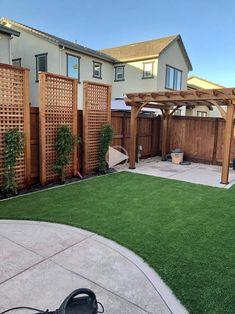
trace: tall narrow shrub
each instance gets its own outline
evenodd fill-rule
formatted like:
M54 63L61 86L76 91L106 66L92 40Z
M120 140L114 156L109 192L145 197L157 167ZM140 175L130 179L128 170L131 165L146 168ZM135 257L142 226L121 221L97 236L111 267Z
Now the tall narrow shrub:
M7 196L9 195L13 195L17 194L17 184L15 178L15 169L17 158L19 158L23 151L24 147L24 134L17 129L18 128L13 128L6 132L4 138L5 142L4 153L4 176L2 192Z
M56 140L55 145L55 147L57 151L57 159L56 163L54 167L56 171L60 174L61 178L62 185L65 181L65 172L64 168L69 164L70 160L70 155L74 148L75 143L76 141L70 129L67 125L62 125L58 127Z
M113 129L111 124L109 123L105 123L102 127L100 137L100 150L99 154L98 171L99 173L104 174L107 168L106 155L108 151L109 147L110 143L111 145L113 134Z

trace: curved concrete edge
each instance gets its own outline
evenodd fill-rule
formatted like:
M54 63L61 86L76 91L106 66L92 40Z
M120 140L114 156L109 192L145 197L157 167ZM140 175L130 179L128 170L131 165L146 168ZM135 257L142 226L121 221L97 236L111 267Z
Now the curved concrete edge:
M93 232L69 225L51 222L42 221L24 220L16 220L0 219L0 223L8 224L14 223L35 224L35 223L47 225L49 226L53 224L55 226L62 227L65 229L74 229L78 232L86 236L90 236L94 240L114 250L127 259L137 267L145 276L147 278L158 293L169 309L173 314L187 314L189 313L186 309L180 302L173 293L171 289L167 286L158 274L139 256L132 251L125 247L119 244L112 240L108 239Z
M172 291L164 282L158 274L139 256L132 251L124 247L113 241L96 234L91 238L113 249L120 254L126 258L138 267L152 284L155 289L159 294L170 310L174 314L184 314L189 313L185 308L175 296Z

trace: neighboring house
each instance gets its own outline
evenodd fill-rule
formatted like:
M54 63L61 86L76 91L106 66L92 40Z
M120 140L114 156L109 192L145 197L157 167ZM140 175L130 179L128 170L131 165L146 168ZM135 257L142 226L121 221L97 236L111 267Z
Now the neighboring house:
M21 66L25 67L30 69L30 101L32 106L39 106L39 88L38 75L39 71L46 71L52 73L68 76L78 79L78 107L82 109L82 100L83 86L82 82L86 80L111 84L113 77L113 64L115 60L112 57L100 52L90 49L80 45L43 32L22 24L5 18L0 18L0 24L6 24L11 25L11 28L21 32L21 36L12 42L12 58L21 60Z
M176 35L163 38L116 47L100 50L102 52L110 55L120 61L115 63L114 68L113 99L122 97L129 92L142 92L166 90L174 90L187 89L187 82L188 72L192 70L192 66L181 38L180 35Z
M197 76L190 76L187 81L188 89L217 89L224 88L224 86L218 84ZM189 109L186 111L186 115L202 117L221 117L221 116L217 108L213 106L198 106L195 108ZM225 109L226 111L226 107L222 107Z
M6 26L0 25L0 63L11 64L12 64L11 46L12 36L16 36L18 37L20 36L20 32L18 32Z
M112 85L113 108L115 109L115 99L119 99L129 92L144 92L169 89L172 90L187 89L187 79L188 73L192 68L191 64L180 35L177 35L149 41L97 51L43 32L22 24L5 18L0 18L0 25L6 25L11 26L11 29L20 32L21 36L12 42L12 59L16 60L20 60L21 66L26 67L30 69L30 99L32 106L38 106L38 75L39 71L45 71L77 78L79 82L78 87L78 106L81 110L83 101L83 81L88 80Z

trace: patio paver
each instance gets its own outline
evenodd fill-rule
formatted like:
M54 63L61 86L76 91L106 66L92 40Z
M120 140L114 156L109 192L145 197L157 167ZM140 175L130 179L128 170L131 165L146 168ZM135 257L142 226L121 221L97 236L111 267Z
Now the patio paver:
M36 307L40 309L56 309L66 296L73 290L80 287L86 287L92 289L96 294L98 300L105 306L105 313L113 314L120 313L135 313L139 314L148 313L158 313L162 314L177 313L188 313L159 277L143 260L132 252L114 242L87 231L64 225L51 223L26 221L0 220L0 245L1 249L0 262L1 266L0 279L0 312L10 307L24 305ZM24 313L23 310L16 313Z
M189 165L178 165L171 162L165 161L161 161L159 157L154 157L152 158L144 159L137 163L136 164L136 169L129 170L127 165L122 165L115 167L119 171L128 171L136 173L149 175L171 179L193 183L198 184L206 185L214 187L225 188L230 188L235 182L235 172L230 169L229 180L229 184L227 185L220 183L221 175L221 166L211 165L196 163L192 163Z

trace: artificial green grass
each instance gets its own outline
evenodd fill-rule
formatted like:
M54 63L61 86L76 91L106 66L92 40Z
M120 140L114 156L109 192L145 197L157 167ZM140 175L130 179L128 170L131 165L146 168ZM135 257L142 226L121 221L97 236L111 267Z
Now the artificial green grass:
M136 174L124 172L96 178L78 183L9 200L0 203L0 218L43 220L69 224L93 231L112 239L129 248L144 258L160 275L190 312L195 314L208 313L219 314L234 313L234 280L232 270L234 266L234 243L235 189L226 190Z

